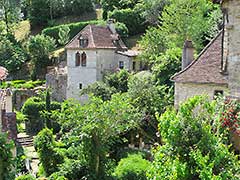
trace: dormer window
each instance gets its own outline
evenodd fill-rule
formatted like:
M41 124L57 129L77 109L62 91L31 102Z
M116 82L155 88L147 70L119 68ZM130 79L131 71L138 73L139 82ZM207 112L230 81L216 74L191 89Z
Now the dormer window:
M89 46L88 45L88 38L83 36L83 35L80 34L79 39L78 37L79 42L79 46L82 48Z

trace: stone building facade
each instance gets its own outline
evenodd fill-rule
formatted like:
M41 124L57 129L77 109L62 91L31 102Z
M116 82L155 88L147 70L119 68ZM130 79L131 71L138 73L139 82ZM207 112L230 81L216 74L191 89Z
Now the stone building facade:
M193 96L202 94L206 94L212 99L218 94L224 94L236 98L240 98L240 29L240 0L215 0L216 3L221 3L223 13L224 21L224 27L222 31L209 43L199 55L195 61L193 58L193 54L192 47L188 45L186 47L187 40L185 43L183 54L182 62L183 66L181 71L173 76L172 79L175 83L175 106L177 107L180 103Z
M129 71L138 71L141 67L141 63L136 60L136 56L140 53L137 51L132 51L128 49L115 30L113 22L110 20L107 26L91 25L87 26L81 31L66 45L65 49L67 62L66 67L62 67L54 70L54 73L48 73L47 78L47 86L51 88L53 93L53 99L60 101L64 99L75 99L81 101L85 101L86 97L80 95L80 91L84 88L93 83L97 81L101 81L106 72L112 72L116 71L120 69L125 69ZM62 73L57 72L61 71Z

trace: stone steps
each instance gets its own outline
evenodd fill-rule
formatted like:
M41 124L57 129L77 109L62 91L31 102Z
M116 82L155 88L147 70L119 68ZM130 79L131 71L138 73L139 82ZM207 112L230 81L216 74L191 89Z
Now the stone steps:
M19 137L17 138L17 142L21 145L25 147L33 146L33 137L29 136L30 137Z

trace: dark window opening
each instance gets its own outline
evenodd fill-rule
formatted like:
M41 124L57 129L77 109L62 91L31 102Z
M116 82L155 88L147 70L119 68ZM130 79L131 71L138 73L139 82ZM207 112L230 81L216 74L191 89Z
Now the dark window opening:
M79 84L79 89L82 89L82 83Z
M87 57L85 52L83 52L81 56L82 57L81 60L82 58L81 65L81 66L85 67L87 63Z
M124 68L124 62L123 61L119 61L119 68L122 69Z
M215 90L214 93L214 99L215 99L220 96L223 96L224 93L223 90Z
M75 66L80 66L81 58L80 53L78 52L76 53Z
M133 61L132 68L133 71L137 70L136 69L136 63L137 62Z
M79 46L83 48L88 46L88 38L84 38L81 34L78 39L79 41Z

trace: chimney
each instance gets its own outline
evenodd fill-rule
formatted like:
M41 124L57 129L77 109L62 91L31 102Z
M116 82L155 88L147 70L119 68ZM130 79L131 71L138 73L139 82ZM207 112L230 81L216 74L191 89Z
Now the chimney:
M115 28L114 19L109 19L107 22L107 26L110 30L112 33L112 34L116 34L117 33Z
M182 57L182 70L186 68L194 59L194 49L193 44L191 40L186 40L184 44L183 52Z

